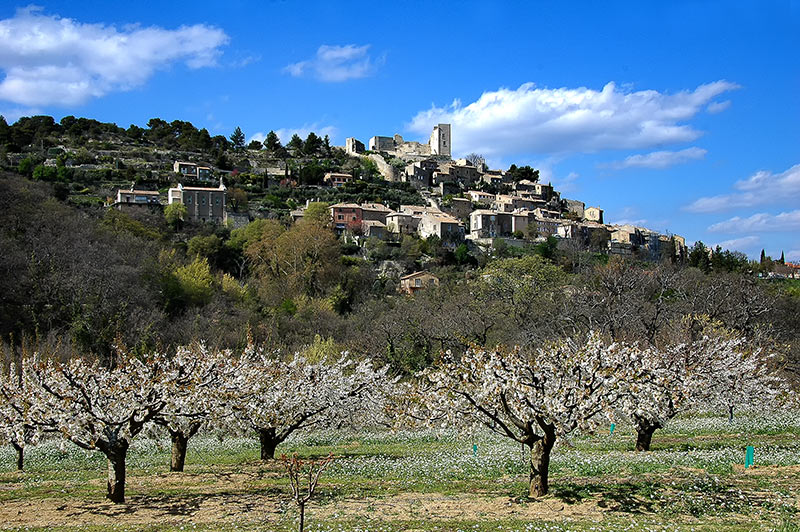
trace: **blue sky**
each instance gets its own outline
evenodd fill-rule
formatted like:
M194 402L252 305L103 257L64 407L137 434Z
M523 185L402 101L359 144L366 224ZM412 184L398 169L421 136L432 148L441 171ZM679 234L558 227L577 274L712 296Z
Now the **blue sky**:
M566 196L604 208L607 222L629 222L757 255L763 247L770 254L800 261L800 2L573 2L375 2L371 3L301 2L84 2L74 1L0 7L0 113L10 120L34 113L85 116L126 126L143 125L152 117L187 120L216 134L229 135L237 125L252 139L274 129L287 141L292 132L329 134L335 145L352 135L366 142L370 136L399 133L409 140L425 140L435 122L451 122L455 156L478 151L495 167L531 163Z

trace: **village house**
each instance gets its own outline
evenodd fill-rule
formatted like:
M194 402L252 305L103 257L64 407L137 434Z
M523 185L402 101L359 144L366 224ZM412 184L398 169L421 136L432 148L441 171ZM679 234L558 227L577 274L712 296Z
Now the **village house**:
M584 214L585 206L584 202L568 199L562 200L568 214L577 219L584 219Z
M474 190L470 190L466 192L466 196L475 204L490 205L496 200L496 196L497 195L481 191Z
M433 181L434 185L441 183L456 183L462 187L468 187L480 180L481 174L478 169L470 164L461 164L447 163L439 166L438 170L433 173Z
M481 179L484 183L491 185L498 186L509 182L509 178L507 174L504 170L496 170L488 169L483 171Z
M383 240L387 238L387 225L377 220L362 220L362 233L364 237L371 238L377 238Z
M437 236L446 244L453 244L464 239L464 226L460 221L441 211L435 211L431 210L423 213L420 219L418 229L418 233L421 238L427 238L431 236Z
M538 199L547 202L557 195L552 186L548 184L537 183L529 180L522 180L513 186L515 192L521 196L532 199Z
M326 185L336 188L341 188L346 183L354 180L354 177L352 175L344 173L329 173L331 172L325 174L323 181Z
M432 159L425 159L425 160L413 162L405 167L405 181L411 183L414 187L419 189L428 188L433 185L433 173L438 170L438 163Z
M400 284L398 291L411 295L420 290L433 286L439 286L439 279L434 275L426 271L419 271L400 277Z
M510 235L512 232L512 215L509 213L500 213L494 210L486 209L478 209L470 213L470 239L493 238Z
M416 234L421 219L421 215L417 216L407 212L392 212L387 214L386 221L387 231L392 234L398 235L407 234L409 235Z
M330 206L331 217L335 230L339 233L347 229L360 227L363 220L363 212L360 205L353 203L338 203Z
M449 214L460 221L465 222L469 220L469 216L473 209L473 206L471 200L464 198L454 198L456 197L450 199L450 205L445 209Z
M181 184L174 188L170 188L168 192L168 204L181 203L187 207L188 221L196 223L223 223L227 221L226 198L226 188L221 179L218 188L203 187L185 187Z
M376 203L364 203L360 205L362 213L362 219L365 221L377 221L385 225L387 220L387 215L392 212L390 208L382 204Z
M493 204L495 209L500 212L512 212L518 209L526 209L531 210L537 207L537 202L532 200L523 198L519 196L505 195L498 194Z
M128 211L137 210L142 208L159 209L162 207L160 201L160 195L158 191L136 190L132 187L128 190L119 189L117 193L116 200L111 206L121 211Z
M205 166L200 166L194 163L189 162L175 161L173 165L173 171L183 177L193 179L203 180L207 181L212 179L212 168Z
M556 235L558 232L558 228L561 223L561 218L541 217L534 214L534 221L538 235L543 236L547 236Z
M584 220L596 222L602 224L603 222L603 210L597 207L589 207L584 210Z

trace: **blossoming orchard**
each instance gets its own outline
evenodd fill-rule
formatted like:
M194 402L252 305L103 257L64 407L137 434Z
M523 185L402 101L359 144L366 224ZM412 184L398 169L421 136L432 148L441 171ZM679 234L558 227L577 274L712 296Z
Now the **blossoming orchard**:
M533 499L548 494L551 453L557 441L578 433L589 434L629 418L636 432L635 450L649 451L654 431L663 427L679 413L711 406L727 413L756 404L763 408L794 397L777 377L765 351L728 331L707 329L702 336L662 348L607 340L595 333L530 349L472 348L460 356L445 352L437 364L402 382L367 359L357 360L347 355L313 361L296 354L288 357L252 346L237 354L228 350L213 350L200 343L182 347L170 355L160 353L139 357L119 351L111 367L79 358L61 361L42 352L23 357L4 371L0 385L0 426L3 436L17 451L17 468L24 469L24 450L43 441L60 440L103 454L108 463L107 497L118 504L125 501L126 459L131 443L145 431L167 430L172 445L170 471L183 471L190 438L201 432L258 436L262 461L274 459L276 447L297 431L373 429L382 425L408 428L415 424L473 432L481 426L529 449L528 495Z

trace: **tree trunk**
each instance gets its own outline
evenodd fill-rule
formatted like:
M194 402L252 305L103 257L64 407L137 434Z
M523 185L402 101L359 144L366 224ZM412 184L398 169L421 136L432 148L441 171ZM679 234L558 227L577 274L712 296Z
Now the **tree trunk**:
M653 434L656 429L657 428L646 424L646 426L637 426L636 451L650 451L650 448Z
M170 471L176 472L180 472L184 471L185 460L189 436L180 431L170 431L172 445Z
M267 429L258 429L260 444L260 452L261 460L269 460L274 459L276 447L282 441L277 437L275 428L269 428Z
M129 444L124 440L120 440L110 447L106 454L108 462L107 498L115 503L124 503L125 499L126 457Z
M531 448L530 465L530 475L529 498L535 498L547 495L549 488L549 468L551 451L555 442L555 428L552 424L544 427L545 433L544 437L536 441Z
M299 532L304 532L304 509L305 505L301 502L299 506L300 512Z
M728 407L729 419L729 423L733 423L734 417L734 407L733 405L729 405Z
M18 471L23 471L24 463L24 447L20 445L15 442L12 442L12 445L16 452L17 458L16 463Z

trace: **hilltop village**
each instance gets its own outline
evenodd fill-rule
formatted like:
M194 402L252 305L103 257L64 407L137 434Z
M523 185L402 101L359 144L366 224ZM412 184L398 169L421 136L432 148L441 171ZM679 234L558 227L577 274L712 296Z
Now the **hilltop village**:
M408 184L419 193L423 204L391 204L376 202L335 202L328 207L338 235L357 240L376 238L390 243L399 241L403 235L416 235L421 238L438 237L445 246L454 248L463 243L489 251L498 238L513 247L553 237L580 249L609 254L632 255L649 260L658 260L666 255L675 260L685 259L687 250L684 238L677 235L665 235L643 227L605 224L602 208L564 197L552 185L539 182L539 172L530 168L490 169L479 155L452 160L452 133L450 124L434 125L428 144L405 140L400 135L371 137L367 145L354 138L347 138L343 149L347 158L371 163L385 182ZM253 213L234 213L230 208L225 180L232 172L199 162L173 161L173 171L181 182L168 190L165 198L154 191L131 188L118 190L113 205L126 210L177 203L185 204L187 221L195 223L228 223L239 226L249 221ZM326 172L317 188L345 189L363 178L358 172ZM298 187L297 172L285 166L261 168L251 164L250 171L267 177L280 178L283 186ZM290 212L293 222L301 218L310 199ZM204 186L183 185L200 181Z

